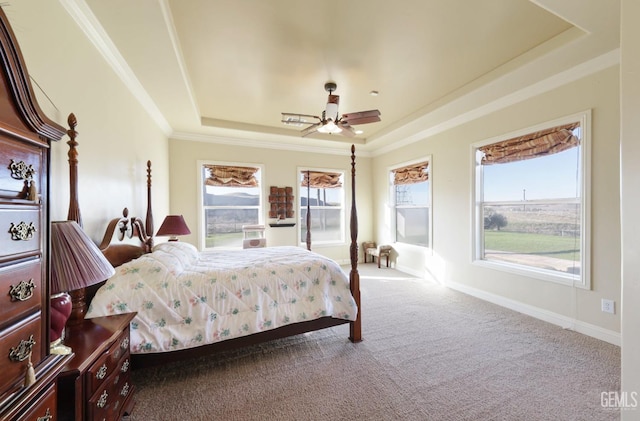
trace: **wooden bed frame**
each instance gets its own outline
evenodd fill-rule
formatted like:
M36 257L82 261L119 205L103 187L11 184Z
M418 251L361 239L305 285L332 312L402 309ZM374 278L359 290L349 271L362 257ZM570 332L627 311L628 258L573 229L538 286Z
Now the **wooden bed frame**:
M350 255L351 269L349 275L351 292L356 302L358 309L356 321L351 321L328 317L288 325L267 331L192 348L163 353L139 354L132 354L133 369L158 365L183 359L208 355L215 352L239 348L317 330L349 323L350 327L349 340L353 342L362 342L361 322L360 281L358 269L358 246L357 242L358 228L356 201L356 173L355 146L351 145L351 166L352 204L350 218ZM122 217L113 219L109 222L102 241L99 247L113 266L118 266L151 251L153 244L153 216L151 206L151 162L147 160L147 207L145 221L137 217L129 217L129 211L125 207ZM68 121L70 128L67 133L71 139L69 143L70 187L71 192L68 219L81 223L81 219L77 194L78 175L77 170L77 147L75 127L77 123L74 115L70 114ZM127 237L137 237L141 243L136 245L118 242ZM101 283L85 291L88 303ZM307 232L307 248L310 249L310 236Z

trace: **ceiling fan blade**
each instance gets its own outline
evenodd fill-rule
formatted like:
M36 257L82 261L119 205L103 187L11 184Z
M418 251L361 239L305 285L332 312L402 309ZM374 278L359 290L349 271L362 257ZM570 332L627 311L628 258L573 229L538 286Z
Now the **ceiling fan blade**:
M307 124L311 124L313 119L322 120L319 116L303 114L293 113L281 113L282 117L281 122L287 125L299 126Z
M367 111L355 112L342 115L342 120L346 121L349 125L353 125L364 124L381 121L380 116L379 110L369 110Z
M343 130L339 133L341 134L348 137L352 137L356 136L355 130L349 124L349 123L342 121L338 121L336 125L342 129Z
M302 137L304 137L312 133L316 132L318 128L322 126L323 123L321 122L317 122L319 123L313 124L306 128L301 131Z

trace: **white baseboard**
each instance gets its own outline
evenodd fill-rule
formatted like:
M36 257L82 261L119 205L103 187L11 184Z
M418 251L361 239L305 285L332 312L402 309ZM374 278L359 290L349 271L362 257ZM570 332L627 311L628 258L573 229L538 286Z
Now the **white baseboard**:
M621 346L621 337L620 333L594 325L576 320L575 319L529 305L462 284L453 282L446 282L445 286L472 296L530 316L553 324L563 328L575 331L618 346Z
M392 264L391 267L397 270L402 272L419 278L426 279L431 279L431 278L427 272L423 271L418 271L410 267L408 267L401 265L397 265L397 262L396 264Z

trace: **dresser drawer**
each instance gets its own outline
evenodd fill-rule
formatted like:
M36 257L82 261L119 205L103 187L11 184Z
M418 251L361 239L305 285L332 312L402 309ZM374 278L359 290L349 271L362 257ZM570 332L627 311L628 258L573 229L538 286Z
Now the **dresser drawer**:
M123 373L117 370L108 378L89 400L87 416L88 420L115 420L120 419L121 410L126 406L126 401L133 393L133 386L131 382L129 372Z
M78 324L72 324L67 327L67 337L66 344L74 350L75 357L67 366L59 378L58 409L61 420L73 419L109 421L121 420L124 413L130 414L135 404L134 388L131 383L131 358L129 347L130 323L137 313L126 313L117 315L87 319Z
M6 268L0 269L0 329L22 317L40 308L42 295L42 287L41 278L42 272L41 261L39 259L11 266Z
M86 386L87 388L86 392L88 396L91 396L111 374L119 371L124 357L128 360L129 352L129 328L127 327L119 337L103 355L91 366L87 372Z
M36 313L24 321L0 332L0 390L7 389L25 375L29 360L29 351L31 351L31 360L34 366L39 363L42 355L43 345L41 342L42 332L42 322L40 317L40 313Z
M36 207L29 208L25 207L5 207L0 209L0 262L13 255L30 254L40 254L41 250L41 241L40 210Z
M11 199L27 199L27 188L30 180L34 180L37 188L40 188L39 180L41 179L42 169L42 148L3 136L0 136L0 197Z
M57 413L56 384L54 381L35 402L27 408L26 408L24 413L19 416L16 421L55 421L57 418Z

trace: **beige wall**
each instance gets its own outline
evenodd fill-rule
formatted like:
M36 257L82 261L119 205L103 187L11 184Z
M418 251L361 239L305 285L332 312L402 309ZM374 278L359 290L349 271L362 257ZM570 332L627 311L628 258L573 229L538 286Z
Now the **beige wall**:
M347 173L346 193L347 211L350 212L351 184L350 186L351 161L346 151L335 154L312 153L228 145L171 139L169 145L171 212L183 215L192 232L190 236L182 237L182 240L198 245L197 231L199 214L199 186L198 161L216 161L238 163L262 164L264 168L263 188L266 189L270 186L293 186L295 191L298 167L307 167L343 170ZM372 238L371 203L371 185L370 158L363 156L356 156L357 186L357 204L359 223L359 243ZM297 245L299 224L294 228L273 228L268 226L265 233L268 245ZM312 250L341 262L348 263L350 237L348 231L345 236L345 243L341 246L312 246ZM349 223L349 214L347 214L346 225L347 231ZM269 221L268 214L264 214L265 223ZM296 197L294 203L300 198L294 193ZM296 211L296 218L300 217Z
M639 244L640 228L638 221L640 205L640 179L638 175L638 165L640 157L640 51L637 46L640 35L640 27L636 24L640 18L640 2L633 0L622 0L621 27L621 181L622 240L622 292L623 296L622 313L622 392L635 393L636 399L640 394L640 250ZM622 420L640 420L640 407L632 411L622 411Z
M608 336L616 336L620 329L620 316L603 313L600 309L600 298L614 299L620 305L620 251L618 121L619 117L618 70L616 66L577 81L406 147L374 158L372 168L374 180L385 180L389 167L422 156L432 155L433 221L433 251L400 244L394 244L396 263L398 267L417 274L429 273L443 283L472 290L483 296L488 294L506 302L514 302L522 307L531 306L539 313L550 313L570 326L573 320L584 327L606 330ZM592 291L580 289L478 266L471 263L472 251L472 169L471 144L480 141L583 111L592 108L592 261ZM374 216L376 237L379 242L392 242L388 220L388 194L382 189L375 189L374 194Z
M3 6L18 40L30 75L38 83L34 87L42 108L49 117L66 127L68 114L73 112L78 119L79 183L79 197L85 230L95 241L99 241L109 220L120 215L126 205L135 215L142 215L146 209L146 160L152 160L154 171L154 211L160 214L168 213L168 170L167 139L76 24L58 1L22 0ZM52 146L51 193L51 220L66 219L68 208L69 184L66 137Z

